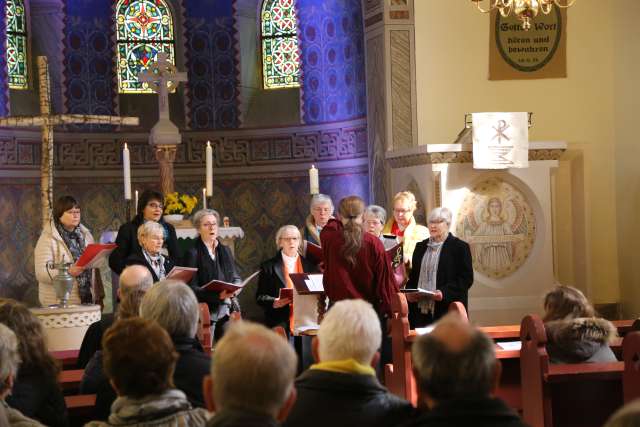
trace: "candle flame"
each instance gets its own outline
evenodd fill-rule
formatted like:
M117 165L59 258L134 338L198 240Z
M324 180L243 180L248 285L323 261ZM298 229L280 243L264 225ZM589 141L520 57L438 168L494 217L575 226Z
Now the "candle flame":
M127 144L125 141L124 146L124 150L128 150Z
M207 143L207 147L211 146L210 145L210 141L208 139Z

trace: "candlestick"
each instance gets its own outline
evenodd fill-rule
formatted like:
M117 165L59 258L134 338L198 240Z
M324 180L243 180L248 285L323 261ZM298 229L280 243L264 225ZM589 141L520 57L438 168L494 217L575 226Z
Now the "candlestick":
M206 200L207 195L206 194L206 188L203 188L202 191L202 197L203 209L207 209Z
M124 184L124 196L125 200L131 200L131 182L130 159L130 153L126 142L123 149L123 162Z
M310 194L314 195L315 194L319 194L319 175L318 168L317 170L313 164L312 166L309 170L310 190Z
M212 148L209 141L207 141L206 152L206 195L210 197L212 196L213 186L213 176L212 178L213 170L213 163Z

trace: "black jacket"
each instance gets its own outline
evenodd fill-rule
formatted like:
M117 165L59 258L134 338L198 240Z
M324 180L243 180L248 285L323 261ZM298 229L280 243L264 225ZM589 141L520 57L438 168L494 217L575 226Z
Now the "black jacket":
M157 275L154 270L140 250L140 252L131 254L126 260L125 263L126 266L135 265L141 265L146 267L152 275L154 283L159 281L160 279ZM164 263L165 275L167 275L175 265L174 261L169 257L164 257Z
M486 397L486 398L454 400L440 403L432 410L419 416L413 420L403 425L403 427L466 427L470 426L477 427L528 427L514 411L510 408L500 399Z
M216 261L212 260L207 248L201 238L195 238L194 244L186 253L184 257L184 266L197 268L198 270L189 284L193 290L199 302L203 302L208 304L210 311L214 311L220 303L219 293L215 292L202 290L201 287L212 280L220 280L231 283L241 283L242 279L238 271L230 249L219 241L216 247L215 252Z
M69 425L67 411L63 394L56 379L47 378L38 370L30 368L20 368L11 393L11 394L5 398L6 402L9 406L18 410L24 415L30 418L36 419L46 426L55 427L65 427Z
M101 342L104 332L114 323L114 313L103 314L100 320L90 325L86 332L80 347L77 364L77 369L84 369L97 350L101 349Z
M144 222L141 216L136 216L133 220L122 225L119 229L116 241L117 247L111 254L109 258L109 266L113 272L119 275L127 265L126 261L129 256L135 253L141 253L141 248L137 238L137 232L138 228ZM159 223L166 229L168 236L165 240L164 245L167 248L169 257L175 263L181 260L175 228L170 224L161 219Z
M202 384L204 377L210 373L211 360L209 356L205 354L199 342L195 339L183 337L172 337L172 340L179 355L174 372L173 381L176 388L184 392L193 407L205 407L204 402ZM103 369L103 351L97 351L85 368L80 388L81 394L96 394L96 403L94 411L94 417L99 420L105 420L109 416L111 405L115 400L117 395L110 385Z
M260 269L258 285L256 293L256 302L263 308L265 315L265 322L268 327L283 326L287 331L289 328L290 306L278 308L273 308L273 301L278 298L280 289L286 287L285 277L283 271L283 260L281 250L274 257L262 263ZM302 269L306 273L312 273L317 272L317 268L315 264L301 256Z
M284 427L350 427L357 426L380 427L395 426L409 420L414 415L414 410L410 403L392 394L378 382L375 376L369 375L330 372L321 370L309 369L299 376L295 383L297 394L297 399L287 419L284 423Z
M436 280L436 289L443 292L443 300L435 303L434 314L434 321L446 314L450 304L455 301L462 302L468 310L468 291L474 282L474 277L470 247L467 243L449 233L441 248ZM423 256L426 252L429 238L417 243L412 258L412 267L406 288L411 289L417 289Z

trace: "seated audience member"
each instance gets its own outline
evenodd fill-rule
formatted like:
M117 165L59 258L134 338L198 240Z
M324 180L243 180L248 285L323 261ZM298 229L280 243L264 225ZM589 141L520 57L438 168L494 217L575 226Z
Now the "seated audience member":
M618 361L609 346L610 341L617 336L617 328L605 319L596 317L594 309L581 291L569 286L558 286L546 294L544 300L544 306L545 314L543 319L547 337L547 351L552 363L610 362Z
M364 222L365 230L370 233L379 238L383 237L382 231L385 225L386 219L386 210L380 206L376 205L370 205L366 207L364 215Z
M101 342L103 334L113 323L115 318L119 316L120 312L125 312L125 317L130 317L137 314L139 302L146 291L150 288L153 283L153 277L146 267L139 265L132 265L124 269L121 274L119 280L120 284L116 292L118 299L125 300L125 308L119 307L117 313L103 314L100 321L96 322L89 326L82 342L78 357L78 369L84 369L95 353L97 351L101 349ZM135 313L126 313L132 309ZM132 304L132 299L137 302Z
M87 364L85 368L80 386L80 392L84 394L97 394L94 412L95 419L106 419L110 412L110 406L116 398L116 394L109 383L104 373L103 366L103 353L100 349L95 352ZM143 297L152 284L151 274L145 266L135 265L124 268L122 272L121 290L119 289L121 302L118 306L117 319L121 320L139 316L140 303Z
M627 404L614 413L607 422L604 427L640 427L640 399L637 399Z
M118 397L111 407L111 412L107 422L94 421L85 425L90 427L113 426L205 426L208 414L203 408L193 408L182 391L175 389L172 382L172 375L178 355L167 332L155 322L134 317L119 321L106 331L103 339L104 369L107 376L117 393Z
M147 221L138 228L137 236L140 247L140 251L130 254L126 260L126 265L142 265L146 267L152 275L154 282L164 279L174 266L175 262L173 259L162 254L162 249L164 238L164 229L162 225L153 221Z
M382 334L377 314L370 304L362 300L345 300L336 303L328 312L321 324L314 345L314 355L317 362L296 379L295 385L298 397L284 425L288 427L312 427L316 426L347 427L359 425L372 427L395 426L408 419L413 412L410 403L391 394L377 380L373 366L377 364L379 355L377 351L381 344Z
M208 409L215 412L215 416L209 420L206 427L240 427L263 426L276 427L285 419L295 400L296 392L293 384L297 365L296 355L288 343L277 334L261 325L240 321L233 324L218 344L215 351L215 360L211 368L211 376L204 380L205 398Z
M177 388L185 393L188 399L194 407L204 407L204 402L202 384L204 378L209 372L211 362L209 356L205 354L196 336L199 323L199 312L198 301L190 288L182 282L173 280L166 280L157 283L145 295L140 306L140 317L155 321L168 332L178 353L178 358L173 375L173 382Z
M18 350L18 341L13 331L3 324L0 324L0 408L3 413L0 419L0 427L9 426L32 427L44 427L41 423L25 416L18 410L8 406L4 399L11 393L12 387L17 374L20 362L20 358Z
M5 398L6 403L28 417L33 418L50 427L68 426L66 405L58 381L59 367L56 361L48 352L45 341L44 330L38 318L24 305L16 301L8 299L0 299L0 322L10 328L15 334L18 339L21 365L14 382L11 394Z
M413 370L418 390L419 406L427 406L429 411L419 416L406 426L452 427L463 426L486 427L526 427L518 415L501 400L491 396L500 379L501 367L495 355L494 342L486 335L463 321L456 314L448 314L441 319L430 334L420 336L414 343L412 349Z

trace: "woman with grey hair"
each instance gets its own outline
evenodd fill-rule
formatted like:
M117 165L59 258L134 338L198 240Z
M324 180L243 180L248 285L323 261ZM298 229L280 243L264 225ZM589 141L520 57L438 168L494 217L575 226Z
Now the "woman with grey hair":
M137 234L140 250L129 255L126 261L126 265L141 265L146 266L152 275L154 283L165 278L174 266L174 261L169 257L163 255L162 251L164 240L164 229L162 225L154 221L147 221L138 227Z
M221 243L218 237L220 218L219 213L212 209L203 209L196 212L191 219L200 236L195 239L193 246L186 253L184 259L184 266L197 268L198 270L189 284L199 301L208 304L214 326L214 336L216 340L222 337L225 325L231 313L241 311L233 292L224 291L220 292L213 292L200 288L213 280L218 280L240 284L242 280L238 271L232 254L229 248Z
M370 233L377 237L382 238L383 236L382 231L385 225L386 221L386 211L383 207L376 205L370 205L365 209L364 218L364 222L365 230Z
M446 313L450 304L455 301L462 302L466 309L468 304L468 290L473 282L473 274L472 259L469 244L452 235L449 230L452 220L452 215L450 210L444 207L439 207L432 210L428 216L429 238L417 243L412 258L412 267L406 287L408 289L421 289L432 292L432 295L420 293L407 293L407 300L412 303L409 308L409 319L412 328L425 326L437 320Z
M334 210L334 206L330 196L323 194L314 194L310 203L310 214L307 216L304 227L300 229L303 240L308 241L317 245L320 246L320 233L322 229L333 216Z

